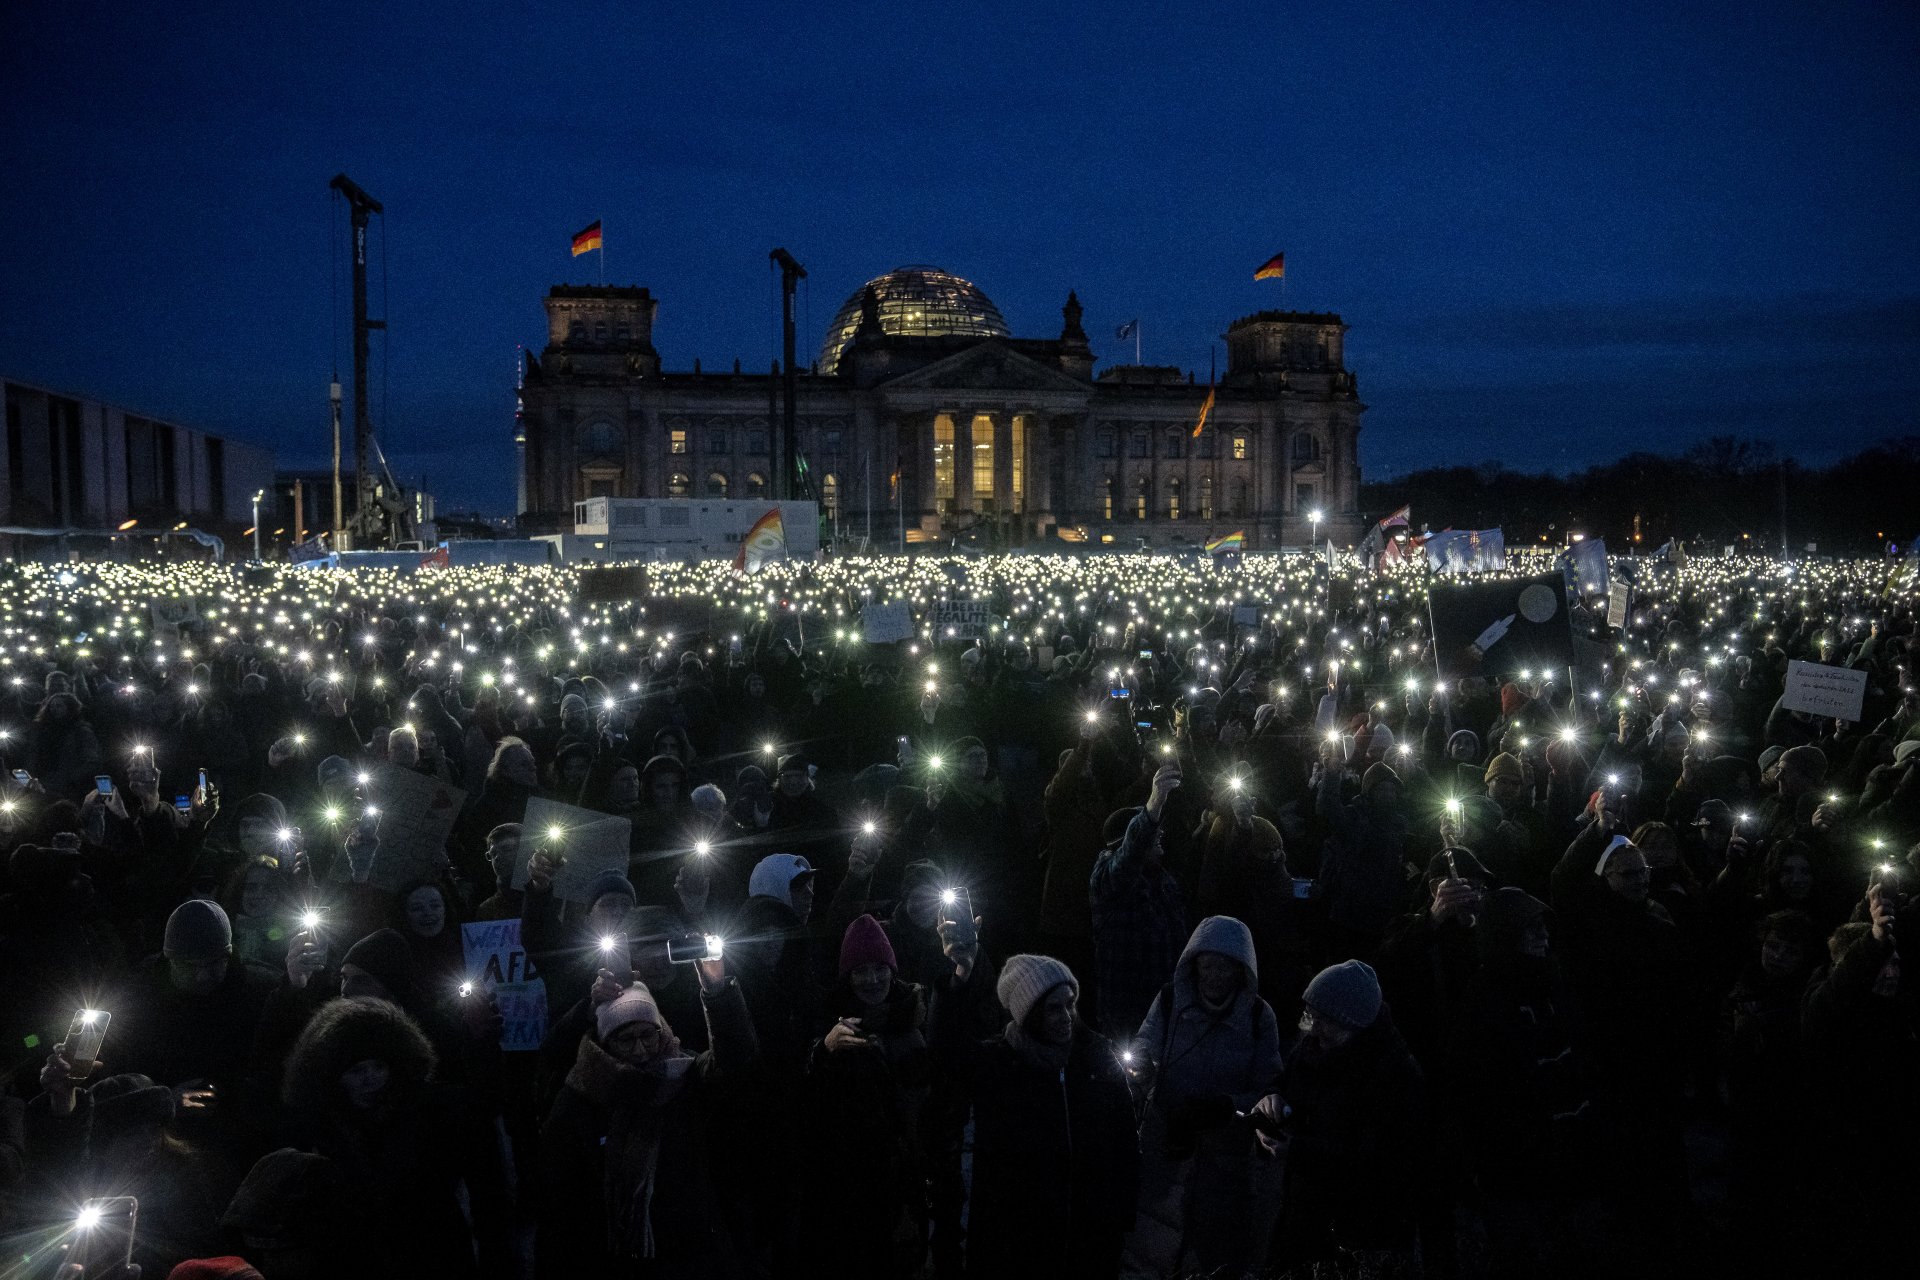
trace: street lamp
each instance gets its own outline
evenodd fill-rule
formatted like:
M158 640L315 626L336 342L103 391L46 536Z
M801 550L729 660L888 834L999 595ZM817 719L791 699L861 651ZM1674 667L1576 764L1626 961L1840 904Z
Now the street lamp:
M257 490L252 497L253 519L254 558L256 563L261 560L260 517L259 511L261 502L264 495L264 489Z
M1316 529L1323 518L1323 511L1317 508L1309 511L1310 531L1311 541L1317 545L1318 538Z

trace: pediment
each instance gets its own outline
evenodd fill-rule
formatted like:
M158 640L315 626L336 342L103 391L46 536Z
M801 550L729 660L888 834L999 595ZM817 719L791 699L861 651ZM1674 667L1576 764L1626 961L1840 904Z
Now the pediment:
M1088 384L1049 367L994 340L987 340L926 366L878 384L879 390L890 391L955 389L993 391L1071 393L1084 396L1090 389Z

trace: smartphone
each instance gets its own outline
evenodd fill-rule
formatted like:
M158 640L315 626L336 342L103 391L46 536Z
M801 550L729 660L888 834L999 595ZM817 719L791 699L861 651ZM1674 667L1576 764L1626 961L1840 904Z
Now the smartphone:
M1154 657L1154 651L1149 648L1143 648L1138 650L1138 659L1142 661L1151 661Z
M97 792L102 795L112 795L114 790L112 781L109 775L96 775L94 780Z
M964 887L954 887L942 893L941 902L940 922L954 925L949 935L952 941L965 944L972 944L978 941L977 929L974 922L974 911L971 904L970 892Z
M722 947L720 938L715 935L693 934L667 941L667 953L669 962L677 964L689 964L705 960L721 959Z
M32 779L29 771L22 769L13 769L12 775L15 782L22 787L28 786Z
M207 773L204 767L198 769L198 786L203 793L208 789L208 782Z
M75 1012L63 1042L65 1055L70 1063L69 1080L84 1081L95 1066L111 1016L108 1011L83 1007Z
M130 1196L86 1199L76 1218L72 1242L68 1254L68 1265L79 1264L85 1277L98 1277L131 1263L137 1222L138 1200Z
M192 808L192 803L191 798L187 795L177 795L174 802L174 806L179 813L190 813Z
M1292 883L1292 891L1294 899L1307 900L1313 896L1316 881L1310 878L1293 878Z
M292 826L286 829L286 837L283 843L290 849L299 849L303 843L303 833L301 827Z
M1289 1136L1284 1122L1254 1110L1243 1112L1236 1111L1236 1118L1250 1127L1271 1138L1278 1140Z
M1129 696L1129 692L1128 688L1122 685L1110 686L1109 693L1110 699L1123 699Z

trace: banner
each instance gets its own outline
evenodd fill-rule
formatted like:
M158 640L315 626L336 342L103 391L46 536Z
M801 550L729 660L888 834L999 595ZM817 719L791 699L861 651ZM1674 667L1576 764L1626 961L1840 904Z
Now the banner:
M1533 577L1434 583L1429 593L1429 608L1438 672L1442 679L1453 680L1475 675L1499 677L1525 670L1559 672L1575 665L1565 583L1558 572Z
M1482 531L1447 530L1427 535L1424 546L1430 566L1437 572L1460 573L1502 570L1506 567L1503 530L1495 529Z
M1570 592L1588 600L1608 593L1611 585L1610 568L1604 539L1590 538L1574 543L1558 558Z
M499 1047L506 1052L534 1051L540 1047L547 1030L547 1010L545 982L536 974L521 941L519 918L465 924L461 927L466 979L477 993L493 996L503 1020Z
M999 621L988 601L939 602L932 607L929 614L936 641L979 639L985 637L991 627Z

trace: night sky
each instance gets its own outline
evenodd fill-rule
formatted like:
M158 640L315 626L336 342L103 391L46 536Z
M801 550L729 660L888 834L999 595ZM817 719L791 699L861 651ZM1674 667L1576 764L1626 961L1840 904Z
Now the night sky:
M1762 438L1811 463L1920 428L1920 9L1894 0L1718 4L758 4L164 5L13 0L0 20L0 371L274 445L288 467L325 457L329 370L347 364L345 274L335 312L330 247L344 255L345 215L325 186L343 170L387 205L375 228L374 312L392 323L384 396L375 339L375 423L404 478L426 476L445 507L509 510L514 345L545 342L540 297L552 283L596 280L595 258L569 259L569 235L603 217L609 282L646 284L661 301L655 341L669 367L766 367L778 340L768 249L785 244L811 271L803 350L862 281L904 262L934 263L977 281L1021 336L1054 337L1071 287L1102 360L1132 359L1114 326L1139 317L1146 360L1207 372L1210 346L1233 318L1268 306L1339 311L1366 403L1361 462L1372 477L1450 461L1562 469L1727 432ZM1289 280L1255 284L1252 268L1283 249Z

